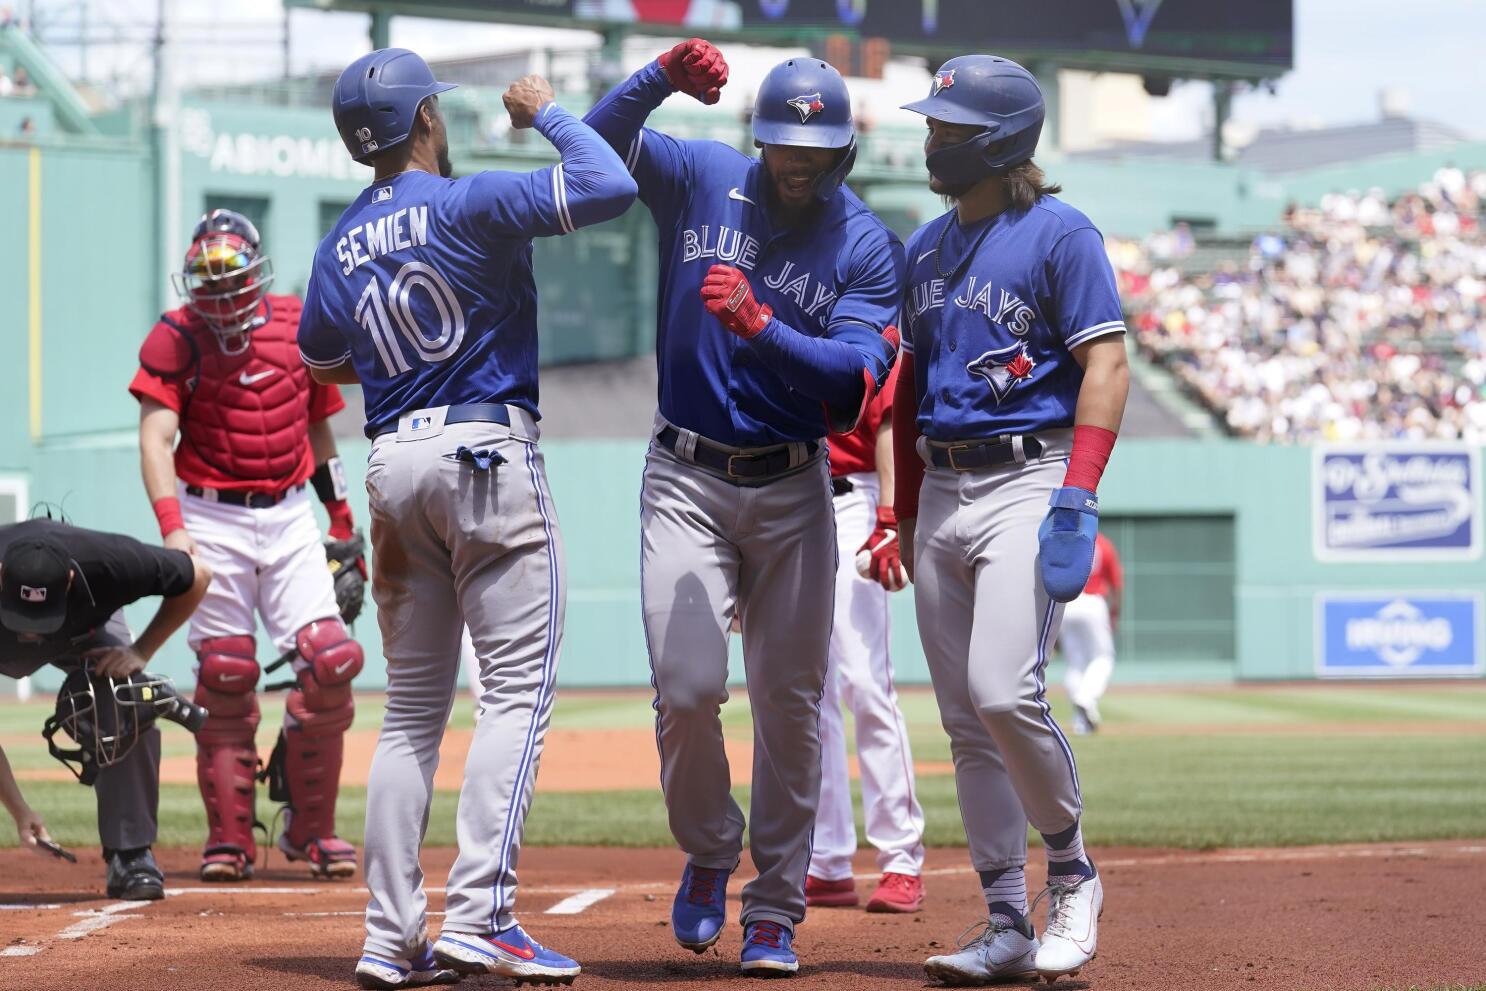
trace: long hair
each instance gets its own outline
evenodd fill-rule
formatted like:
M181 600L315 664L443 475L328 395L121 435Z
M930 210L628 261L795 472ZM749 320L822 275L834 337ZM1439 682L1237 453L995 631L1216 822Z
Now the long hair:
M1058 194L1063 190L1059 184L1048 184L1044 171L1032 160L1028 160L1012 168L1003 178L1011 210L1025 211L1037 203L1043 196Z

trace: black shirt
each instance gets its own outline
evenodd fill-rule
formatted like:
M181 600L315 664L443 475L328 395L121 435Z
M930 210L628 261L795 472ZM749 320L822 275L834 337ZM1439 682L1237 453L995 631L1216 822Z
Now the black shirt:
M69 553L76 571L68 593L67 616L61 629L36 641L22 641L19 635L0 625L0 673L19 678L54 660L75 655L89 643L114 613L124 606L150 596L174 597L190 590L196 578L191 558L183 552L148 545L127 536L84 529L48 520L31 520L0 528L0 557L13 540L46 536L59 542Z

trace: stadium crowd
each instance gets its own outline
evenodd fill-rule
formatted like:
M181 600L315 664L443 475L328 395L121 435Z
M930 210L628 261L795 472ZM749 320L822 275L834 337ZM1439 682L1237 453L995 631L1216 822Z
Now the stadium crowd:
M1144 355L1168 368L1238 436L1276 442L1454 439L1486 443L1486 229L1486 172L1445 167L1416 189L1389 202L1380 190L1327 195L1316 207L1288 209L1283 229L1255 237L1243 260L1225 262L1200 275L1183 270L1182 261L1196 250L1191 233L1179 228L1139 242L1110 240L1109 245L1138 345Z

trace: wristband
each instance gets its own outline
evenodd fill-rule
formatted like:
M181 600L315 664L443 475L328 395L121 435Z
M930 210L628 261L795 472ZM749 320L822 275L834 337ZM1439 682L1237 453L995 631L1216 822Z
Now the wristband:
M1116 434L1108 429L1091 425L1075 425L1072 447L1063 486L1083 489L1092 493L1096 491L1116 440Z
M156 516L162 538L167 536L179 529L184 529L184 524L179 499L173 496L169 496L155 500L152 504L152 508Z
M332 502L346 499L349 493L349 489L346 479L344 465L340 457L336 455L329 458L317 467L311 478L311 483L320 501L327 504Z

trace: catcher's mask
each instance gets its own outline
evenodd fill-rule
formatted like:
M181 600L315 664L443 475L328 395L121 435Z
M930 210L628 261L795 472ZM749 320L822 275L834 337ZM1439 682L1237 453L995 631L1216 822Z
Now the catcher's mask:
M230 355L240 354L248 348L249 333L264 321L258 312L275 275L271 260L263 254L258 230L247 218L233 211L217 209L203 216L196 226L182 269L171 276L175 289L189 308L203 319L213 331L223 352Z
M118 763L127 755L158 716L172 720L195 732L207 718L206 710L179 696L168 678L144 671L121 680L78 669L68 675L58 693L56 712L45 721L42 733L51 754L72 771L82 785L93 785L100 769ZM60 729L77 746L63 749L54 737Z

